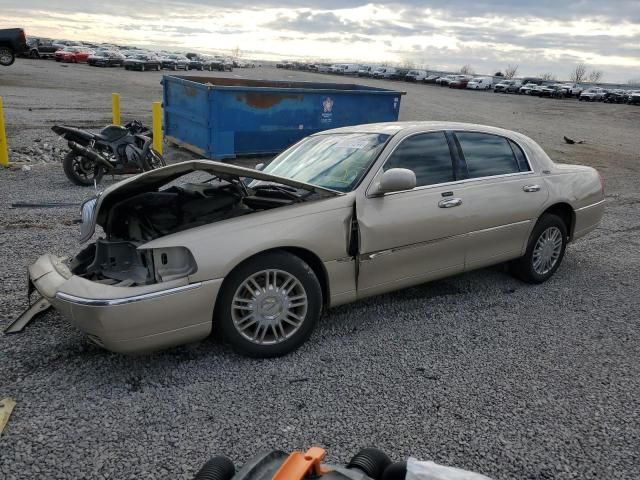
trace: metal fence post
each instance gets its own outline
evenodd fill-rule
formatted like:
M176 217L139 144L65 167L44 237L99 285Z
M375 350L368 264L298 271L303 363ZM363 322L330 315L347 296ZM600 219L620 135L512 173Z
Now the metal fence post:
M161 102L153 102L152 107L152 120L153 142L153 147L158 153L163 154L163 142L162 119L162 106Z
M120 110L120 95L117 93L112 93L112 123L115 125L121 125Z
M9 163L8 152L8 147L5 128L3 106L3 100L0 96L0 166L8 167Z

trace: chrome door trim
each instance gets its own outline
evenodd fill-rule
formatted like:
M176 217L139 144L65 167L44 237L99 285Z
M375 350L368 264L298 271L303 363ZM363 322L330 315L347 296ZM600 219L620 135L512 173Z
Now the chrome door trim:
M418 248L439 242L446 241L458 238L471 236L480 233L498 230L509 227L531 223L532 220L524 220L522 221L514 222L509 224L486 228L481 230L477 230L472 232L455 235L446 237L442 237L437 239L400 246L389 249L385 249L360 255L359 260L364 262L373 260L378 257L405 250L416 248Z

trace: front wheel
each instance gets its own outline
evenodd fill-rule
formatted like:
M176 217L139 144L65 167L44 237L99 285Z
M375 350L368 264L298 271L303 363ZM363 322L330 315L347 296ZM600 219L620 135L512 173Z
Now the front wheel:
M517 277L526 282L535 284L542 283L549 279L559 267L563 259L568 239L567 226L561 218L552 214L545 214L538 221L531 234L525 255L512 263L512 273Z
M322 311L322 291L317 277L308 264L298 257L285 252L274 251L253 258L243 263L227 276L216 306L214 318L214 331L217 325L225 339L236 351L247 356L264 358L282 356L296 349L309 338Z
M15 53L11 48L7 47L0 47L0 65L5 66L9 66L14 63L16 58Z
M63 160L63 170L68 179L73 183L80 186L90 186L94 185L94 181L99 184L104 174L104 169L96 165L94 161L90 160L85 157L80 155L73 151L70 151Z
M146 158L143 159L143 170L146 171L166 166L166 162L161 154L152 148L150 148L147 154Z

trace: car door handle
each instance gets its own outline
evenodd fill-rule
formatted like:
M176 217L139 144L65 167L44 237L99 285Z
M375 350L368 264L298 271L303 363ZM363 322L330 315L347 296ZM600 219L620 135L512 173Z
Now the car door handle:
M449 199L444 199L439 202L438 205L441 208L450 208L460 206L462 203L462 199L458 198L447 198Z
M541 187L538 185L524 185L523 188L524 192L530 193L531 192L536 192L540 191Z

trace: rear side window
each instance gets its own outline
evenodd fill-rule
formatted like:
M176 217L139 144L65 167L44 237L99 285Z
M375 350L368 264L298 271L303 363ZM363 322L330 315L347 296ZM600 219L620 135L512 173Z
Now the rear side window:
M507 174L516 173L520 171L519 163L507 139L503 137L489 134L469 132L457 132L456 135L460 144L467 166L469 178L475 178Z
M522 172L530 171L530 168L526 158L523 151L522 151L521 147L514 142L509 139L509 143L516 158L519 167L519 171Z
M453 181L454 177L453 167L449 147L444 132L437 132L414 135L402 141L387 161L383 167L384 171L394 168L405 168L413 171L416 176L416 186L431 185Z

